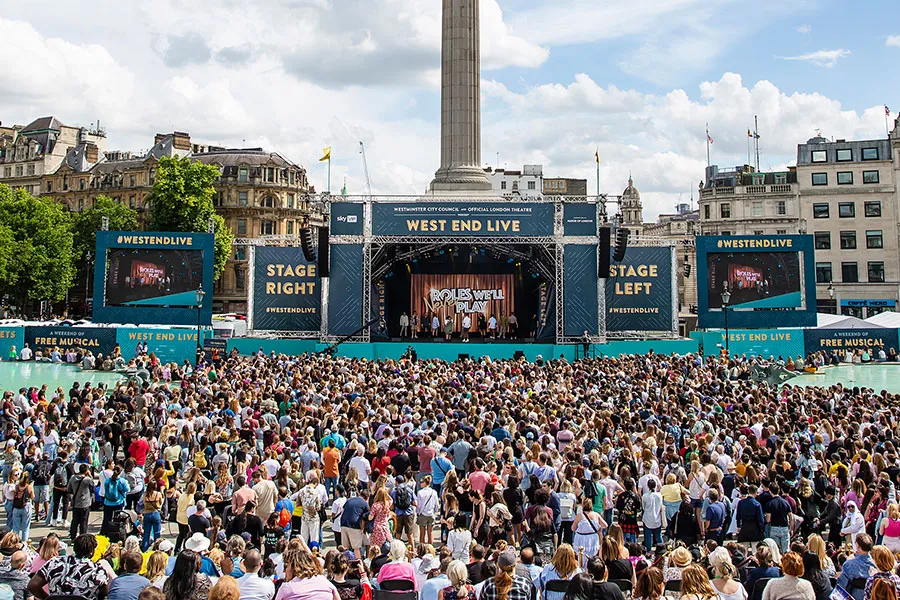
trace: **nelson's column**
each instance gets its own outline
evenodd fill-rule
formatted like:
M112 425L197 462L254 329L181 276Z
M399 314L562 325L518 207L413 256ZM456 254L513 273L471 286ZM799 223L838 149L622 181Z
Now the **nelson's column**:
M493 188L481 164L480 106L480 63L479 0L443 0L442 17L442 74L441 97L441 164L431 184L431 192L486 192Z

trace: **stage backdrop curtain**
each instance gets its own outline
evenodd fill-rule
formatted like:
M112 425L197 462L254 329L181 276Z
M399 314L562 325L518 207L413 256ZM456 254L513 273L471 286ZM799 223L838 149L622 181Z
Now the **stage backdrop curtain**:
M418 312L422 329L430 329L431 314L437 314L441 321L442 329L445 316L449 315L454 318L454 332L461 331L463 315L469 312L472 323L471 330L477 332L479 311L475 305L479 292L489 291L483 311L487 320L492 314L498 318L498 330L501 313L507 316L515 309L515 293L514 278L513 274L412 274L411 279L411 311ZM433 302L432 290L443 293L443 301ZM465 312L457 312L457 303L466 305Z

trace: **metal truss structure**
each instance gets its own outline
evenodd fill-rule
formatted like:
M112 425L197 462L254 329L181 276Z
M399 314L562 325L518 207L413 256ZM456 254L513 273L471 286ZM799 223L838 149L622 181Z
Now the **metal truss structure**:
M564 267L565 244L597 244L596 236L564 236L564 204L594 204L597 208L597 223L601 226L611 225L607 209L609 203L620 204L621 196L605 194L589 196L546 196L542 198L526 198L515 195L497 196L438 196L434 195L396 196L330 196L324 193L318 201L323 204L327 220L333 202L357 203L363 205L363 235L330 235L330 244L359 244L363 246L362 275L362 311L363 321L371 320L373 284L382 278L396 261L404 261L422 253L451 245L475 245L496 250L510 257L531 261L538 266L542 277L555 285L555 335L557 344L603 344L609 339L676 337L678 310L673 308L673 332L650 332L646 331L606 332L605 279L598 279L598 316L599 330L596 335L566 336L563 316L565 272ZM382 203L436 202L434 201L486 203L554 204L554 232L552 236L524 236L493 238L459 235L445 237L396 235L376 236L372 234L372 205ZM253 238L235 238L233 245L250 247L250 263L248 312L253 311L253 260L255 246L300 247L300 235L270 235ZM329 279L322 278L321 327L320 332L281 332L252 330L255 335L310 339L317 337L328 344L343 338L327 332ZM672 241L641 236L640 245L658 247L673 246ZM371 339L371 331L365 330L347 341L368 343ZM673 262L673 307L677 307L677 263ZM517 248L525 245L538 249L541 253L538 258ZM391 257L387 255L390 247L413 246Z

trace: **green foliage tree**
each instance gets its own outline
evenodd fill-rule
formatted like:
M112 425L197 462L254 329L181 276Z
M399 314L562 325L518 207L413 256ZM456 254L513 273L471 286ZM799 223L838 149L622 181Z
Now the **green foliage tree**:
M55 302L64 299L74 280L73 243L71 216L62 206L47 198L35 198L23 190L12 191L8 186L0 185L0 247L4 248L0 253L0 269L5 269L5 277L0 277L0 292L14 298L21 307L27 300L47 299Z
M193 161L189 158L171 157L162 157L159 162L156 180L148 198L151 205L150 229L154 231L189 232L206 232L211 217L215 225L215 280L220 276L230 255L234 235L221 216L216 214L213 203L214 185L220 174L216 167Z
M79 265L84 265L86 252L94 252L96 245L96 232L101 229L103 216L109 218L109 230L132 231L138 229L137 212L129 207L119 203L106 196L101 195L96 197L91 208L80 213L73 213L74 256Z

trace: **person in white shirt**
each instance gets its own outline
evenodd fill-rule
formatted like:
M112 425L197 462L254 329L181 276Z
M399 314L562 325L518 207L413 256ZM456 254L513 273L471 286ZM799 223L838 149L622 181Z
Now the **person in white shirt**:
M648 553L652 552L655 547L662 543L662 529L666 527L667 523L664 506L661 494L657 490L656 481L650 479L647 484L648 491L642 495L642 507L643 511L642 520L644 528L644 538L645 548Z
M367 486L369 483L369 476L372 470L369 462L364 458L365 449L361 447L357 449L357 455L350 459L348 466L356 471L359 482Z
M437 492L431 487L432 479L431 475L424 475L420 481L420 489L416 496L416 501L417 523L419 527L419 540L428 544L434 545L433 530L435 520L438 514L439 504L439 498Z
M19 359L22 361L28 361L32 359L34 353L26 343L22 350L19 354Z
M472 325L471 318L467 313L463 318L462 323L462 342L469 342L469 331Z
M256 550L250 550L243 556L242 568L245 574L236 580L240 590L240 596L241 600L272 600L275 594L275 588L274 583L270 580L259 576L259 571L262 564L262 559L260 553Z

